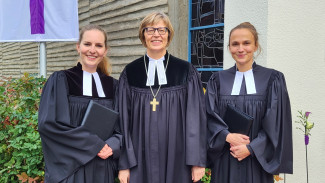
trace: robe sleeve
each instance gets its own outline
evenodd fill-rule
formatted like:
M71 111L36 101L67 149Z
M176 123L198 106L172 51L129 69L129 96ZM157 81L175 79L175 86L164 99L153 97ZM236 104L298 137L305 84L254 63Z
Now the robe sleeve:
M208 83L205 98L207 114L208 128L208 162L211 163L215 162L214 160L221 155L225 146L226 142L226 136L230 133L226 124L223 120L219 115L220 113L218 105L219 97L218 99L219 93L218 94L219 82L220 84L218 74L220 73L215 73L210 79Z
M206 135L207 129L206 114L204 97L203 88L200 80L199 75L195 68L191 64L187 89L188 93L186 115L186 122L185 126L186 134L185 132L186 138L185 136L186 142L186 165L193 165L197 166L206 167L206 156L207 150Z
M38 129L41 137L45 162L46 170L52 176L47 178L52 182L60 182L75 171L79 167L92 160L103 147L106 143L96 135L90 134L84 127L72 127L70 124L70 119L67 81L63 70L52 74L44 86L42 94L39 108L38 125Z
M129 169L137 165L137 161L135 155L132 140L130 134L130 125L131 127L130 120L130 90L127 78L126 71L125 69L121 74L119 81L118 104L120 115L120 124L124 142L121 154L119 160L119 169L121 170L125 169Z
M113 157L114 159L119 158L121 152L122 144L122 134L120 129L120 125L118 122L116 125L115 123L114 131L113 135L109 139L105 141L108 146L110 146L112 148L113 152ZM114 87L113 87L115 92L114 103L114 110L117 111L118 111L118 81L114 79Z
M285 79L282 73L275 71L274 72L269 83L268 102L266 112L264 117L262 120L262 128L259 132L256 138L251 141L250 146L253 151L255 156L265 171L271 174L288 173L293 173L293 162L292 139L292 124L290 103L288 93L286 87Z

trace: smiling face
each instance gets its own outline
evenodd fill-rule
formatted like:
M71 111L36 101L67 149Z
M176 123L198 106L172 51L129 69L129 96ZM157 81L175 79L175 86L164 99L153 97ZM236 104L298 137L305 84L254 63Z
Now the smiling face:
M84 32L82 37L79 43L77 43L77 50L80 55L80 62L82 66L82 70L92 73L96 72L97 67L100 62L101 62L103 58L107 53L107 49L105 45L105 37L101 31L94 29L92 30L88 30Z
M153 35L149 35L145 30L144 32L144 36L147 49L147 52L150 56L150 53L158 53L165 54L167 48L168 42L168 38L169 32L167 31L164 35L160 35L158 32L159 31L155 31ZM151 27L155 28L162 27L166 27L166 25L163 20L161 20L155 24L145 26L147 27Z
M233 58L236 62L238 68L242 70L242 72L250 69L252 65L254 57L254 53L258 48L257 43L256 43L253 35L248 29L244 28L240 28L233 31L230 36L229 45L229 49L231 54Z

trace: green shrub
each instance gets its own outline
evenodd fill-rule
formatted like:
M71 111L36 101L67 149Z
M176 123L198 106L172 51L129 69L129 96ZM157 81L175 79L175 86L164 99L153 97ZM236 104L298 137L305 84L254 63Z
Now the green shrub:
M210 183L211 177L211 169L207 168L205 170L205 175L202 177L201 182L204 183Z
M42 78L35 78L26 74L22 78L16 79L11 79L1 84L0 89L0 182L42 182L44 179L44 164L40 137L37 130L38 116L38 107L40 99L41 91L46 79Z

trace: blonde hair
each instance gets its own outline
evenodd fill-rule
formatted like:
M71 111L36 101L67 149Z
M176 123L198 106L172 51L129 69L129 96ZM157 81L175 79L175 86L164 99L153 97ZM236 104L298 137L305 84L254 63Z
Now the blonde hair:
M146 27L146 26L155 24L162 20L166 25L166 26L168 29L168 40L167 47L168 47L173 38L174 34L174 30L170 20L166 14L162 12L153 12L148 15L141 21L139 29L139 38L144 46L145 47L147 47L145 40L144 31Z
M106 49L109 49L109 47L107 43L107 35L105 31L100 26L92 24L91 24L84 26L80 31L79 35L79 39L78 43L80 43L82 41L84 33L87 31L93 30L97 30L103 33L105 40L104 39L104 44ZM110 75L112 69L111 66L109 59L109 58L105 55L102 60L98 65L97 68L103 73L108 76Z
M229 36L228 47L230 46L230 39L231 35L233 32L234 31L238 29L245 29L249 30L252 34L254 38L255 43L255 47L256 45L258 49L258 54L257 54L258 56L261 52L261 47L259 43L258 34L258 33L255 27L249 22L244 22L240 24L233 28L230 32Z

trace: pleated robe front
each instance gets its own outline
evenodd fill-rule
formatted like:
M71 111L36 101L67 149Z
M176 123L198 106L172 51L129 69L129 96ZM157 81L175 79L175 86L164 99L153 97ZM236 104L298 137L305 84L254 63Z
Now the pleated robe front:
M119 166L120 169L130 169L130 183L192 183L191 169L193 165L205 167L206 161L206 119L203 90L198 74L194 67L190 66L188 77L186 82L181 85L162 87L157 94L156 98L159 103L156 107L156 111L153 111L150 103L154 97L148 87L142 88L129 85L126 68L122 73L119 82L119 108L121 116L121 127L125 138L125 148L120 157ZM168 73L170 71L175 68L173 64L177 62L176 58L171 56L170 62L167 69L167 78L169 84L181 73ZM135 72L145 72L142 57L134 63L140 65L141 70ZM157 86L152 91L157 93ZM180 61L188 64L185 61Z
M210 79L208 85L206 95L206 99L208 118L208 129L209 133L208 146L208 161L212 170L212 178L211 183L273 183L273 175L281 173L292 173L293 156L292 153L292 125L290 104L284 76L281 72L254 64L253 71L256 88L256 94L247 94L246 90L245 79L243 80L239 95L231 95L231 93L235 77L236 71L235 67L215 73ZM248 148L252 154L240 162L230 154L230 146L225 140L228 133L228 127L223 118L225 114L228 104L232 104L246 113L254 117L254 120L249 134L250 140Z
M48 80L43 89L39 110L39 132L41 137L45 163L45 182L50 183L107 183L113 183L116 176L117 166L116 158L118 158L121 144L122 136L119 132L118 123L115 128L114 135L105 141L101 139L95 134L90 133L89 131L80 125L90 100L93 100L109 108L114 109L114 98L100 98L84 96L70 95L71 89L82 94L82 75L81 64L69 70L54 72ZM113 156L105 160L98 157L97 153L103 148L106 143L113 149ZM108 80L113 81L113 86L107 86L103 84L104 90L115 88L117 87L117 82L100 73L99 74L103 83L109 83ZM92 90L96 92L96 87ZM74 87L73 83L77 84Z

